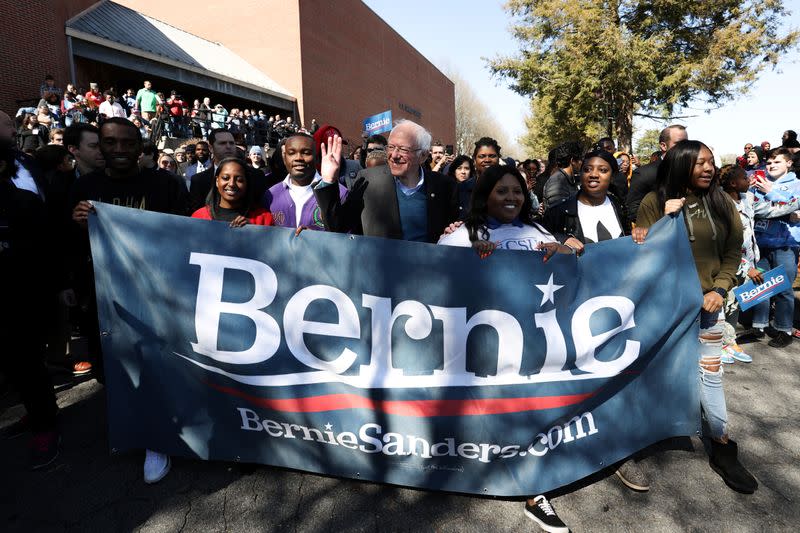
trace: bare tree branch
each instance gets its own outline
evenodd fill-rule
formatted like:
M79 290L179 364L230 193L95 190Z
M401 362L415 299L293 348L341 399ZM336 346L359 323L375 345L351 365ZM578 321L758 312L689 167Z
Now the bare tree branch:
M680 119L694 118L700 115L685 115L677 116L679 115L671 116L659 116L651 115L643 113L635 112L634 115L639 117L648 118L661 121Z

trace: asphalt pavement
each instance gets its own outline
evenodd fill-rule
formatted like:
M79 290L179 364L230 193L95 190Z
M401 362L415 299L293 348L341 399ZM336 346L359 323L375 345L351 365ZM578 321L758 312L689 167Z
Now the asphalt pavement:
M143 451L110 455L106 435L106 413L104 388L90 377L74 381L69 375L56 373L63 439L61 455L52 467L40 472L27 471L27 437L0 441L0 532L92 531L105 532L164 532L187 531L279 532L404 531L481 532L539 531L523 514L521 501L446 494L327 477L265 466L248 469L232 463L174 459L171 473L157 485L145 485L142 473ZM551 502L573 532L797 532L800 526L800 339L787 349L770 349L764 341L744 346L754 358L754 363L726 365L724 381L732 436L740 445L741 459L761 484L754 496L735 493L709 468L707 456L699 439L681 439L642 462L651 479L651 491L637 494L624 487L612 472L603 472L588 481L568 487ZM24 414L13 391L0 397L0 431Z

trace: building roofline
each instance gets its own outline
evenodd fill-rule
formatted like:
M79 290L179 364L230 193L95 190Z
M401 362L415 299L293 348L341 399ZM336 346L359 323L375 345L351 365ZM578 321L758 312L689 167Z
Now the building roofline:
M292 102L296 102L296 98L290 95L271 90L261 86L237 79L215 72L151 53L140 49L97 36L93 34L74 29L66 26L66 35L112 49L142 57L153 61L165 64L185 70L223 81Z
M65 24L67 26L74 22L85 15L96 9L108 1L109 0L101 0L81 11L66 21Z

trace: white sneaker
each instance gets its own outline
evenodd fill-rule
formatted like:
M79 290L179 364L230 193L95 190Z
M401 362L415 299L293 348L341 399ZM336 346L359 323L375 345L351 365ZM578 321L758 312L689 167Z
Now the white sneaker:
M171 458L167 455L147 449L144 465L144 481L148 484L153 484L158 482L166 476L170 470L171 466Z

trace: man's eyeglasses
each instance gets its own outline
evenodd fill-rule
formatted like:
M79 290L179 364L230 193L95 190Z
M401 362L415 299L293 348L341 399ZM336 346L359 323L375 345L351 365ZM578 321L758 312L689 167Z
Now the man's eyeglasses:
M419 151L419 148L414 148L394 145L389 143L386 147L387 153L391 154L397 150L401 155L406 156Z

